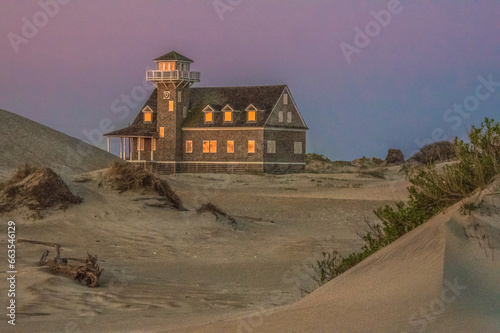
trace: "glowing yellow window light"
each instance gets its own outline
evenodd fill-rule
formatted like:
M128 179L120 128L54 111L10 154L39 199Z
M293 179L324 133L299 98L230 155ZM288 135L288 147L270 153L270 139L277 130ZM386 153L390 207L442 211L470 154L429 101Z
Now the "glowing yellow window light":
M209 153L210 151L210 142L205 140L203 142L203 153Z
M248 143L248 153L255 153L255 141L253 140L249 140Z
M217 141L210 141L210 152L212 153L216 153L217 151Z
M232 122L232 112L230 111L226 111L228 112L224 112L224 121L227 122Z
M254 111L248 111L248 120L249 122L256 121L256 112Z
M234 141L227 141L227 153L234 153Z
M151 122L152 120L152 113L148 112L144 113L144 121L147 122Z
M212 122L213 120L213 112L206 112L205 115L205 122Z

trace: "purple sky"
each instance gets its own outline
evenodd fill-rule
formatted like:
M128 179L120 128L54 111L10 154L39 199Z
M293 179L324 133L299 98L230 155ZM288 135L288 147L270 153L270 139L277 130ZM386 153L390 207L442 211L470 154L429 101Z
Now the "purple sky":
M388 148L401 148L406 157L426 140L464 135L469 127L487 117L499 118L500 92L500 2L491 0L403 1L395 7L389 23L381 27L369 12L386 10L394 0L350 1L231 0L141 1L92 1L64 0L53 17L45 16L38 1L3 0L0 16L0 108L22 115L75 137L85 139L84 133L98 128L101 119L109 119L117 129L133 121L140 107L130 107L129 118L114 112L112 106L123 95L135 94L138 105L145 101L140 99L146 68L153 65L153 59L173 49L194 60L192 69L202 74L201 86L263 85L288 84L301 112L309 127L307 151L325 154L332 159L349 160L363 156L384 158ZM341 49L341 42L355 46L355 27L365 30L367 24L371 32L370 43L353 54L348 62ZM480 75L488 82L489 75L496 85L478 88L479 98L475 97ZM223 13L218 13L213 3L236 4ZM26 21L38 23L37 31L22 31ZM468 103L469 110L453 110L453 105ZM42 0L44 4L57 0Z

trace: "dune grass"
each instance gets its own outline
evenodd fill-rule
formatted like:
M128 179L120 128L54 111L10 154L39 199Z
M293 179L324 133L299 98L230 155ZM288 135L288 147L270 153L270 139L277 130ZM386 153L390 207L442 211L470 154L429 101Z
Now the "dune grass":
M395 208L387 205L374 210L375 215L382 221L382 225L369 225L369 230L362 237L365 243L360 252L353 253L344 258L336 249L330 253L324 252L322 259L317 261L315 269L317 273L315 279L320 286L346 271L369 256L425 222L446 208L466 198L479 189L483 189L493 181L500 172L500 124L487 118L477 127L472 127L469 136L469 143L456 139L454 144L458 161L439 169L432 165L407 171L408 178L412 185L408 189L410 199L407 203L397 202Z

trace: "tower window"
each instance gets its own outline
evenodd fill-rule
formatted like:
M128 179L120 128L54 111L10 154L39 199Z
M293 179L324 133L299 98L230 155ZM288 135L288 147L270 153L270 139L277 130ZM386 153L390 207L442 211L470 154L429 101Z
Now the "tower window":
M182 99L182 91L178 91L178 102L181 103Z
M165 136L165 129L164 127L160 127L159 132L159 134L160 138L164 138Z
M152 113L150 112L145 112L144 115L144 122L148 123L152 122Z
M287 112L287 123L291 123L292 121L292 112Z
M185 105L183 108L183 118L186 118L187 116L187 108Z
M193 152L193 148L192 141L190 140L188 141L186 141L186 153L191 153Z
M284 105L288 105L288 95L286 92L283 97L283 103Z
M255 153L255 140L249 140L248 143L248 153Z
M234 153L234 141L227 141L227 153Z
M174 102L173 101L169 101L169 111L174 111Z
M284 114L283 116L283 111L279 111L278 114L278 122L282 123L284 120L283 121Z

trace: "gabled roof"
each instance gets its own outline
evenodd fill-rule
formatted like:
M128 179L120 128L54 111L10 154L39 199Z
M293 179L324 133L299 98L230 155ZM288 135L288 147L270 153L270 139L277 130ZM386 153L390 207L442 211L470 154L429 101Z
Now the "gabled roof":
M155 62L162 61L183 61L193 63L194 61L174 51L172 51L162 56L155 59L154 60Z
M262 127L267 119L273 108L279 99L286 85L277 85L273 86L257 86L235 87L194 88L190 88L190 106L191 112L184 122L182 128L196 127L212 127L227 126L236 127L240 126L251 127ZM236 111L243 111L251 104L255 105L260 111L257 117L257 122L247 123L246 118L246 112L237 112L232 123L225 123L216 119L212 124L205 124L202 110L208 105L214 105L225 106L228 104Z
M105 134L107 136L140 136L153 137L157 136L157 88L152 93L148 100L141 109L131 126ZM144 123L144 114L142 111L145 107L149 107L153 112L153 118L151 123Z

